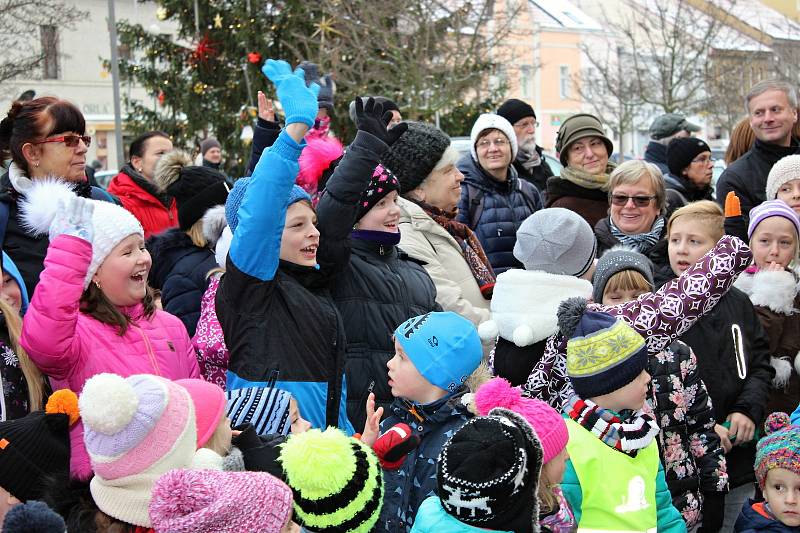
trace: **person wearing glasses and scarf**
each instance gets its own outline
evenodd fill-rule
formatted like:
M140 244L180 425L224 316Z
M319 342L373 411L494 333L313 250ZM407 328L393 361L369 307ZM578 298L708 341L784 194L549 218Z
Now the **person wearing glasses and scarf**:
M713 200L711 183L713 175L714 160L712 157L711 150L707 143L700 138L674 138L667 147L667 161L669 172L664 175L665 186L667 190L667 201L669 213L691 202L702 200Z

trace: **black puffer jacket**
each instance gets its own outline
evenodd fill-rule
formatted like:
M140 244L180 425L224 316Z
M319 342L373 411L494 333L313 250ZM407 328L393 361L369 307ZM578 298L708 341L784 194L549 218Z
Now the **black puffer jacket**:
M347 341L345 370L348 392L347 410L350 420L357 431L363 429L366 418L365 401L370 390L376 394L376 407L383 406L387 416L393 399L388 383L386 362L393 357L395 351L390 333L407 318L442 309L436 302L436 289L430 277L422 266L396 247L371 240L351 238L350 232L356 221L358 202L387 146L377 138L361 131L357 137L327 183L325 192L319 202L317 212L322 241L349 254L349 260L343 272L335 278L331 287L332 296L344 323Z
M521 264L513 255L513 249L516 242L516 233L519 227L526 218L543 207L541 196L537 188L527 181L519 179L513 166L509 167L508 179L503 182L498 181L485 172L470 155L466 155L458 163L458 169L466 176L461 186L461 197L459 202L457 220L470 226L479 240L496 274L499 274L510 268L522 268ZM481 207L477 209L470 206L474 202L479 202Z
M541 147L537 146L536 150L541 160L541 164L532 168L529 172L518 158L512 163L518 174L518 177L532 183L539 191L542 196L543 200L547 189L547 180L554 175L551 168L546 160Z
M190 337L194 335L200 312L201 300L208 284L207 273L218 266L213 251L207 247L196 247L186 233L178 228L173 228L147 239L147 248L152 258L152 266L148 280L151 287L161 290L161 297L164 310L180 318L186 327Z

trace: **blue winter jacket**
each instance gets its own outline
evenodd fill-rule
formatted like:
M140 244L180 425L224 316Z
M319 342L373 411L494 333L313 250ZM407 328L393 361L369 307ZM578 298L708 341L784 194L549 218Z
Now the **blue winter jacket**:
M498 530L489 530L473 526L460 521L456 518L445 511L438 496L430 496L423 502L418 511L411 533L479 533L489 531L500 531Z
M457 220L470 226L479 240L496 274L499 274L510 268L521 268L522 264L514 258L513 253L518 228L526 218L543 207L541 196L537 188L529 182L518 178L516 170L511 164L508 171L508 179L504 182L498 181L485 171L468 153L458 162L457 167L465 177L461 185L461 197L458 207Z
M752 533L759 532L782 533L796 533L800 531L800 528L787 526L773 517L766 508L765 502L755 503L753 499L748 499L744 504L740 514L737 519L734 525L734 531L737 533Z

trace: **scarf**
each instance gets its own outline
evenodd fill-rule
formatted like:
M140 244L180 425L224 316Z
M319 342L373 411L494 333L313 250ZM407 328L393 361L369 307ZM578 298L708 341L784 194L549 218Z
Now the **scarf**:
M370 230L354 230L350 234L351 238L373 242L385 246L396 246L400 241L401 236L399 231L393 232Z
M587 399L582 399L575 395L568 400L566 412L570 418L592 433L608 446L624 453L635 456L637 451L646 447L651 443L660 430L654 418L650 415L641 410L635 411L627 410L617 415L611 410L602 408Z
M609 216L609 222L611 234L623 245L633 248L643 254L652 248L660 240L665 222L664 216L658 216L653 223L649 232L632 235L628 235L620 231Z
M608 190L609 175L615 167L610 161L606 168L605 173L597 175L590 174L582 170L570 167L564 167L560 173L560 177L569 181L579 186L589 189L595 189Z
M455 220L456 210L449 213L424 202L411 199L416 203L438 224L443 228L454 238L461 248L462 254L468 265L474 278L478 284L481 293L486 300L491 299L496 278L491 265L479 241L472 230L465 224Z
M535 143L531 143L529 151L527 146L519 145L516 161L519 162L526 171L530 171L536 167L540 166L542 160Z
M539 520L541 526L553 533L571 533L575 531L576 523L572 510L559 485L555 485L550 489L555 497L558 504L558 509L546 515L540 515Z

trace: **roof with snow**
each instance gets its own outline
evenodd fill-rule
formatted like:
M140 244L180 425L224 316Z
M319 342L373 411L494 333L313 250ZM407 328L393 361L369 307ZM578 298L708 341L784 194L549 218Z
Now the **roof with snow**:
M605 29L599 23L575 5L567 0L530 0L530 5L533 11L533 15L536 21L543 27L557 29L566 29L577 30L597 31Z

